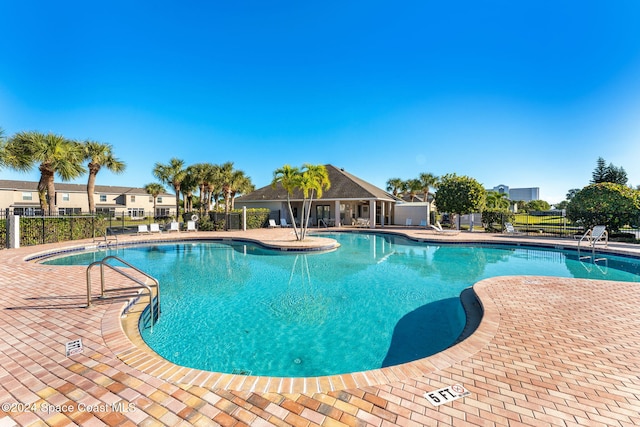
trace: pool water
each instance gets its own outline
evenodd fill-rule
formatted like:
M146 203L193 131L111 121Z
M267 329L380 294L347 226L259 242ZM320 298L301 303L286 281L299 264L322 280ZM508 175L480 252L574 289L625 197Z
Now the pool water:
M153 328L140 328L143 338L151 348L166 359L183 366L226 373L299 377L329 375L367 370L411 361L437 353L454 344L467 322L458 296L464 289L483 278L506 275L541 275L640 282L640 263L635 259L612 256L595 263L579 260L577 253L524 247L415 243L402 237L362 233L335 233L329 236L340 242L341 248L327 253L293 254L267 250L252 244L236 242L184 242L122 248L111 252L160 280L162 295L162 316ZM88 264L107 255L101 252L80 254L52 260L48 264Z

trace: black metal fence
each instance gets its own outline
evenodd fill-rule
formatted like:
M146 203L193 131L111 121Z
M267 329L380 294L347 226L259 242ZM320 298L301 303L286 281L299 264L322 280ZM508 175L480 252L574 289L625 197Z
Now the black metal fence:
M175 220L171 217L155 217L152 212L146 213L136 212L136 217L125 214L93 214L25 215L23 210L16 210L15 214L20 214L20 246L28 246L89 238L103 238L108 235L127 234L139 232L139 225L146 225L148 230L151 223L159 224L160 230L169 230L169 224ZM196 228L208 231L235 230L244 229L243 216L240 212L231 212L227 214L220 212L211 212L203 218L196 212L184 214L180 226L185 231L187 221L196 219ZM15 213L9 209L0 209L0 250L10 247L9 216ZM246 228L258 228L268 226L269 212L258 212L248 211Z
M483 227L488 231L498 232L502 232L506 230L505 223L511 223L516 233L533 236L572 238L583 235L585 231L595 224L582 224L578 222L574 222L570 220L560 212L533 212L528 213L500 215L499 217L489 223L483 223ZM620 214L619 216L625 216L629 218L637 218L634 224L626 224L620 228L615 232L610 232L610 236L623 240L629 240L640 239L640 230L638 226L640 219L634 216ZM583 216L589 218L588 213ZM603 225L608 225L605 220Z

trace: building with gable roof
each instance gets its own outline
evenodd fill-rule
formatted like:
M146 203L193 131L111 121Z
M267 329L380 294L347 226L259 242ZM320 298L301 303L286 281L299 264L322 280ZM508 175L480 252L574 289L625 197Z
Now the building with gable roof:
M340 225L367 224L373 229L376 225L384 226L393 223L394 207L401 199L343 170L327 163L326 167L331 185L329 189L324 191L321 199L314 199L311 207L310 218L310 225L316 225L320 224L342 226ZM275 187L268 185L236 199L235 205L250 208L269 208L272 212L272 217L279 221L282 217L290 224L294 221L301 223L303 216L302 208L303 196L301 191L296 191L290 197L293 213L293 219L289 213L287 202L287 193L280 183Z
M147 193L144 188L113 186L96 185L94 196L97 213L112 215L126 215L134 218L148 216L153 210L153 197ZM37 215L41 214L38 193L38 183L29 181L0 180L0 208L12 210L14 214L24 216ZM55 183L55 197L58 214L73 214L88 213L87 185L64 183ZM175 195L167 193L158 195L154 216L158 217L175 215Z

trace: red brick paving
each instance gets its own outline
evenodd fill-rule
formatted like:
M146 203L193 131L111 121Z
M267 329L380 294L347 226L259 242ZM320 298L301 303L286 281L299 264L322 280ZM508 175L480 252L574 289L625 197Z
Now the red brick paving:
M481 281L473 287L486 311L481 324L470 338L440 354L393 369L383 369L348 377L287 381L254 377L241 379L175 367L142 350L126 338L119 321L124 302L99 302L87 310L85 267L50 267L23 261L26 256L57 247L79 245L72 243L0 251L0 404L0 427L18 425L98 425L102 426L153 425L400 426L438 425L625 426L640 425L640 287L635 283L542 277L500 277ZM472 392L467 397L435 407L422 395L427 392L458 383ZM261 230L252 233L226 234L274 241L288 239L285 230ZM66 358L64 351L66 342L82 337L85 352ZM488 235L460 233L463 239L488 239ZM424 231L412 233L421 238L439 238ZM640 252L634 246L619 246L626 252Z

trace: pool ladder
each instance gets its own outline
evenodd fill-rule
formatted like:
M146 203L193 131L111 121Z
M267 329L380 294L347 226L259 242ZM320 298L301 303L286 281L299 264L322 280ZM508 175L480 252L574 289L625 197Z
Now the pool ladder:
M150 319L152 327L156 323L160 314L160 288L159 281L153 277L120 258L116 256L110 255L89 265L86 270L87 284L87 308L92 307L91 276L91 271L93 267L100 266L100 275L101 289L100 298L105 298L105 293L110 292L120 292L130 290L140 290L145 291L149 299ZM107 267L137 284L136 286L110 289L105 289L105 283L104 270ZM141 274L154 283L150 284L133 276L116 266L109 264L109 260L114 260L119 262ZM157 289L154 296L153 288Z

